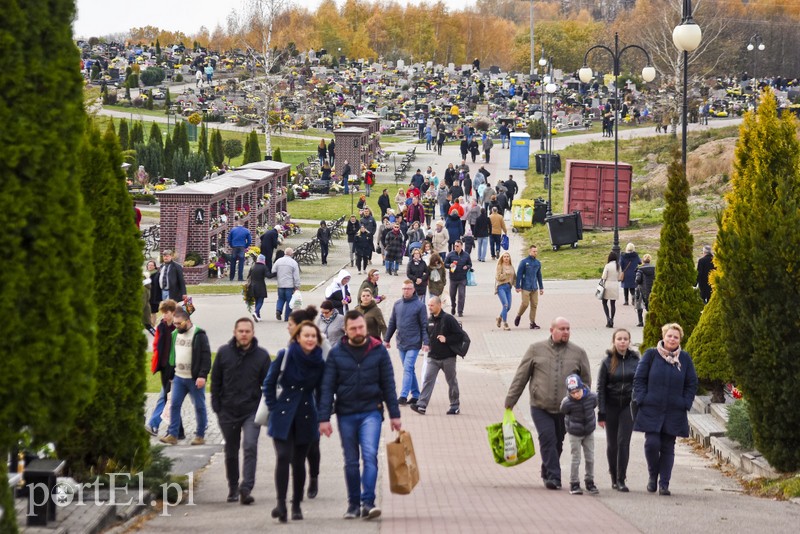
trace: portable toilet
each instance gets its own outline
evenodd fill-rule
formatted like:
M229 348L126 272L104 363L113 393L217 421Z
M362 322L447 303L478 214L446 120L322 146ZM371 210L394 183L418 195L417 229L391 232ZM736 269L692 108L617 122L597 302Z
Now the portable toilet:
M513 170L527 170L529 167L530 151L530 137L527 133L521 132L515 132L510 134L510 159L509 168Z

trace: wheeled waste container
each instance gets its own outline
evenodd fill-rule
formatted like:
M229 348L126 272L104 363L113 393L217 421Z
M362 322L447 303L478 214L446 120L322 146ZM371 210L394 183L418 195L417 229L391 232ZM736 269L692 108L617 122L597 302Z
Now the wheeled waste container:
M530 228L533 224L535 216L535 201L528 199L515 199L512 203L511 214L512 212L512 229L515 233L521 229Z
M545 222L548 206L547 202L541 197L534 200L534 205L533 224L545 224Z
M535 157L536 163L536 170L537 174L547 174L547 169L548 153L537 153ZM551 167L550 174L561 172L561 160L559 154L554 153L549 155L550 163Z
M576 211L570 214L554 215L546 219L546 222L553 250L556 251L562 246L568 245L572 248L577 248L579 240L582 240L583 232L581 217L580 212Z

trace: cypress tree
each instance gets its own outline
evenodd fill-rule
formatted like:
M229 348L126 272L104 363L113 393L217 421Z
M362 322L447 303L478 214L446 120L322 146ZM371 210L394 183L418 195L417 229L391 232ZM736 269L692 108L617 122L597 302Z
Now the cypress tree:
M173 135L173 147L176 153L180 151L187 155L190 151L190 147L188 139L187 127L183 121L179 121L175 127Z
M120 144L123 150L127 149L130 145L129 136L129 128L127 120L123 118L120 122L119 130L118 135Z
M163 149L163 143L162 134L159 126L157 122L153 122L149 134L148 143L156 143L162 151Z
M778 118L775 99L771 91L765 91L756 114L746 113L735 152L732 185L717 237L715 261L724 274L717 284L727 335L727 347L737 384L746 398L756 446L773 467L784 472L800 469L800 414L793 385L800 379L800 337L797 332L800 321L800 268L797 263L800 246L800 147L796 132L797 122L789 112Z
M211 133L211 139L210 154L213 166L220 168L224 162L225 156L222 135L218 129Z
M27 427L34 443L59 442L71 431L81 408L92 392L96 352L94 345L96 322L93 287L95 263L91 257L92 223L82 200L78 174L78 153L86 117L83 104L83 80L78 70L79 54L73 42L71 24L76 11L72 0L53 0L45 6L38 2L4 2L0 26L3 52L0 56L0 114L3 155L0 162L0 225L3 229L4 257L3 280L0 284L0 351L3 369L0 379L0 505L5 510L0 523L0 533L17 533L14 500L7 482L7 454L18 441L23 427Z
M282 155L280 147L277 147L273 152L273 161L280 162L282 162Z
M163 176L173 178L174 176L172 164L174 153L174 146L171 138L169 134L168 134L165 141L163 156Z
M102 297L97 299L99 321L96 329L98 362L95 377L98 385L93 399L85 405L77 425L58 450L78 472L88 473L90 468L97 472L104 472L107 465L140 467L147 458L149 440L143 427L145 383L144 369L146 343L141 324L143 289L141 267L143 260L138 231L135 225L131 203L125 184L125 176L121 169L122 157L117 137L109 130L103 137L94 125L89 125L81 154L81 187L94 223L94 257L103 259L95 262L94 294Z
M165 99L165 105L164 103L165 109L165 113L169 113L170 108L172 104L171 99L171 94L169 89L166 90Z
M137 143L144 143L144 138L143 125L141 121L138 121L134 123L130 133L128 148L131 149L135 149Z
M198 154L202 155L205 161L206 168L210 169L212 167L211 160L209 152L209 146L207 128L205 123L200 124L200 133L198 137Z
M262 155L259 146L258 136L255 130L252 129L245 142L243 164L261 161Z
M696 272L693 262L693 237L688 227L689 217L688 198L689 186L684 173L679 153L675 152L671 163L668 168L668 180L665 195L666 205L663 225L661 230L657 274L650 297L650 307L643 333L643 349L653 347L661 340L661 328L664 324L675 322L682 326L686 338L690 337L699 319L702 308L702 302L693 287L696 281Z

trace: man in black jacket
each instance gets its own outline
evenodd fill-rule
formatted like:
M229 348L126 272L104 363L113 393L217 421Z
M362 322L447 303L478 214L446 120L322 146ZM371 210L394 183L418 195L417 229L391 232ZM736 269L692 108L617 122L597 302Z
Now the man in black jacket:
M449 252L444 261L446 267L450 272L450 278L449 282L450 288L451 314L454 315L457 309L458 317L463 317L463 313L465 302L467 272L472 269L472 264L470 256L463 249L463 241L457 240L454 244L453 250Z
M179 303L182 302L183 298L187 293L182 268L179 264L173 261L173 250L166 250L162 253L163 261L158 274L158 283L162 293L162 300L171 299Z
M448 415L458 415L460 411L459 390L456 372L456 353L449 347L460 342L462 338L462 329L454 317L443 310L440 297L434 296L429 299L428 304L429 315L427 328L430 342L430 348L426 364L426 371L423 381L423 389L416 404L411 405L411 409L419 414L424 415L432 394L439 371L443 370L449 389L450 408L447 412Z
M513 175L509 175L509 179L505 182L505 186L507 190L509 208L513 202L515 196L519 190L518 184L515 181Z
M706 303L710 300L712 289L709 283L709 275L715 268L713 261L712 247L709 245L704 245L703 250L704 255L698 260L697 269L697 277L696 284L699 289L702 300Z
M261 254L265 256L266 260L265 265L266 265L267 277L272 278L271 274L274 252L277 249L279 242L278 226L266 231L260 238L260 248Z
M381 221L385 216L387 211L391 206L391 200L388 193L388 189L383 189L382 194L379 196L378 203L381 213Z
M261 387L270 365L270 357L266 350L258 346L258 342L254 335L254 323L248 318L241 318L236 321L234 328L234 337L225 345L218 349L211 373L211 402L213 411L217 414L221 431L225 440L225 466L229 489L227 502L235 502L238 498L243 505L253 504L254 500L251 494L255 481L258 439L260 428L255 424L254 419L261 397ZM244 453L243 470L243 481L239 486L239 451L243 436Z
M329 251L329 245L331 238L331 232L327 225L326 221L322 220L324 221L320 221L320 226L317 232L317 238L320 246L321 258L321 265L327 265L327 258Z

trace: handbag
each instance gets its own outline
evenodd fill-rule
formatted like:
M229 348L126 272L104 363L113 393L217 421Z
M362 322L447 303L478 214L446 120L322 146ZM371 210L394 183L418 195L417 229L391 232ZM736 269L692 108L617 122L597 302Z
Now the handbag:
M266 403L266 398L263 393L254 420L255 424L262 426L266 426L268 422L269 410ZM276 383L276 399L282 394L282 388L280 384L280 381L284 372L288 358L288 347L284 353Z
M495 462L506 467L518 465L526 461L535 455L535 449L531 433L515 419L512 410L506 408L502 422L487 426L488 438Z
M390 491L395 494L405 495L410 494L413 489L419 482L419 472L417 464L412 440L410 434L406 431L400 430L397 437L394 441L387 443L387 454L388 468L390 483Z
M598 282L595 292L595 296L598 300L602 300L604 295L605 286L605 282L606 281L601 278Z
M507 234L503 234L502 238L501 239L501 246L504 250L508 250L509 248L509 238Z

